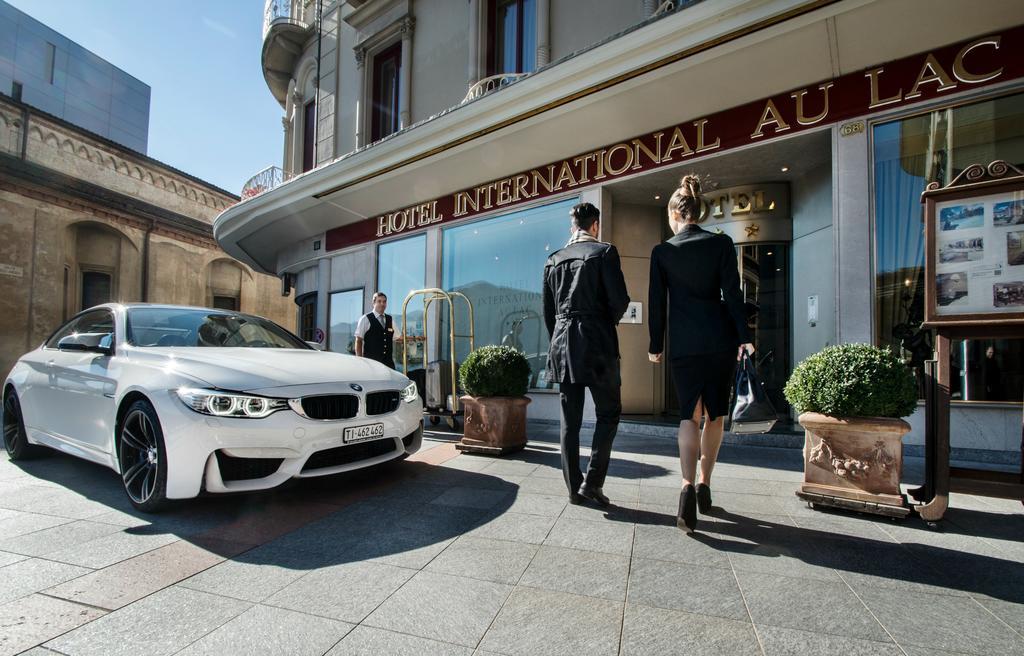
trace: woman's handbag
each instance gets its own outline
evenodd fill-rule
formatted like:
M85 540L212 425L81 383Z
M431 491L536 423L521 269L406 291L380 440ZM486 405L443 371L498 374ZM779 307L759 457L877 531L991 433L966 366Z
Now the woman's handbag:
M740 434L765 433L772 429L777 420L777 414L768 397L763 382L757 372L755 364L745 350L736 374L735 391L735 403L732 414L731 432Z

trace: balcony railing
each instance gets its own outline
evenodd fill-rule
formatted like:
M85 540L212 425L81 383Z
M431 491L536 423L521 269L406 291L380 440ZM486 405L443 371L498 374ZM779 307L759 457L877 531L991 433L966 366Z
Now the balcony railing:
M530 74L528 73L505 73L485 78L477 82L470 87L466 96L462 101L462 104L466 103L481 97L498 89L513 83L520 79Z
M257 196L278 186L292 177L279 167L275 166L271 166L262 170L247 181L243 187L240 195L242 200Z
M265 6L262 36L264 41L272 25L280 22L284 22L306 27L307 25L305 4L304 0L265 0Z

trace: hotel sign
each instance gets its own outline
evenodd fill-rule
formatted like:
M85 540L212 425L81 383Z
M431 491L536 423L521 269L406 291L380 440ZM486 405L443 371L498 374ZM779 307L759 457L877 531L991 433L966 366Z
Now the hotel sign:
M450 194L443 197L330 230L326 237L329 250L402 234L553 195L676 164L710 153L715 153L833 123L843 122L852 134L865 129L850 120L877 111L937 98L943 95L1024 76L1024 25L993 35L942 48L743 105L600 148Z

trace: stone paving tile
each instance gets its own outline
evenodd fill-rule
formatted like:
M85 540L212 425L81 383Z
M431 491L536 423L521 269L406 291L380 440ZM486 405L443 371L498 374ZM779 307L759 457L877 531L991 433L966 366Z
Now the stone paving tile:
M443 573L513 585L517 583L537 553L538 546L526 543L475 537L465 535L457 539L425 567L425 571Z
M0 605L14 600L88 574L93 570L35 558L31 558L0 568Z
M799 629L876 641L884 641L889 638L882 627L845 583L832 583L795 578L739 571L736 574L751 617L755 624Z
M748 548L750 543L736 538L730 539L718 538L697 533L696 537L688 535L673 524L669 526L636 525L632 554L634 558L641 558L686 563L708 567L730 568L727 549Z
M117 527L106 524L87 521L75 521L0 541L0 549L7 551L33 556L42 556L51 554L70 547L76 549L84 549L86 544L93 540L120 531Z
M130 606L104 616L48 642L44 646L69 656L135 656L142 653L148 656L161 656L173 654L246 611L252 605L242 601L177 587L172 587L151 595Z
M625 610L622 632L621 655L626 656L640 655L649 656L659 655L676 656L681 653L698 656L754 656L762 654L750 621L740 621L632 604L628 604Z
M366 562L356 562L321 568L306 574L266 599L265 604L358 624L412 577L417 571L382 564Z
M539 550L520 580L519 585L585 596L604 598L620 602L625 600L627 581L630 569L629 557L576 549L569 549L544 545Z
M764 649L765 656L903 656L903 651L891 640L881 642L862 640L852 638L770 626L757 626L756 629Z
M430 572L421 572L416 575L371 614L363 623L372 626L469 647L475 647L507 598L512 588L506 585Z
M8 539L65 524L74 521L67 518L41 514L36 514L18 511L11 511L17 513L5 519L0 519L0 535Z
M858 595L900 645L949 650L971 654L998 654L1006 656L1024 654L1024 638L983 608L978 602L970 598L874 588L861 590Z
M472 530L468 534L473 536L538 544L542 544L556 522L556 518L507 512L492 519Z
M0 606L0 656L15 654L33 647L104 615L104 611L41 595L33 594Z
M613 502L606 508L597 505L588 501L584 501L577 505L567 504L560 517L571 520L582 520L606 523L631 524L636 522L638 502Z
M117 609L180 581L223 561L224 557L212 551L185 541L179 541L103 569L89 573L74 580L48 589L46 594L110 610Z
M328 652L327 656L470 656L475 654L472 649L452 644L361 625L355 628L348 634L332 649Z
M24 555L6 552L0 552L0 568L26 559L29 557Z
M540 476L535 474L526 478L519 482L519 492L560 496L568 500L568 492L560 471L558 477Z
M732 570L707 567L696 570L692 564L675 563L634 558L630 567L628 601L632 604L749 621L749 615Z
M480 644L481 649L514 656L537 656L573 654L592 656L615 655L618 649L620 624L623 604L618 602L520 586L515 589L484 636Z
M37 486L23 488L16 496L0 497L0 507L72 519L87 519L110 511L110 507L59 487Z
M1018 600L1013 602L983 597L975 597L976 601L993 614L1012 628L1018 633L1024 636L1024 600Z
M569 502L566 494L538 494L519 491L515 496L508 508L508 512L512 512L550 517L558 517Z
M610 522L602 523L583 520L561 518L556 521L544 543L546 545L601 552L627 556L631 553L633 538L633 526L629 524Z
M64 548L45 555L49 559L96 569L100 569L178 541L178 537L172 533L155 532L148 528L128 529L110 525L115 531L84 544Z
M493 490L456 486L450 488L445 492L431 501L432 504L483 509L489 509L510 498L512 492L501 490Z
M243 654L250 656L287 654L297 656L319 656L329 649L353 628L351 624L283 609L257 605L219 627L177 653L181 656L222 656L226 654Z
M261 602L311 571L326 564L326 558L319 555L293 551L271 544L256 548L230 560L224 561L181 581L179 585L189 588L252 602Z
M730 562L735 570L741 571L817 580L834 583L841 583L842 579L837 572L826 564L820 564L816 556L824 550L819 546L794 539L775 544L763 544L756 541L748 547L732 551L728 554Z
M510 459L495 459L492 464L480 470L483 474L505 477L525 477L530 475L538 469L538 464L532 463L522 462Z

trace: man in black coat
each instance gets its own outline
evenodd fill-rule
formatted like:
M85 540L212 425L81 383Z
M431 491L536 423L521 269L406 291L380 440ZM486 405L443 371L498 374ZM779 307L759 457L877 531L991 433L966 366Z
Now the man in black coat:
M361 317L356 327L354 347L355 355L372 359L384 364L392 369L396 369L393 357L394 328L392 315L386 314L387 302L387 296L382 292L377 291L372 297L373 311Z
M550 341L546 372L548 380L559 384L561 400L561 448L563 473L572 503L580 503L580 496L605 507L610 503L602 490L621 413L619 354L616 325L628 307L629 299L615 246L598 241L600 211L590 203L581 203L572 208L572 236L567 245L549 256L545 266L543 286L544 315ZM579 464L579 435L582 422L585 392L589 388L594 402L597 420L592 443L591 455L585 479Z

